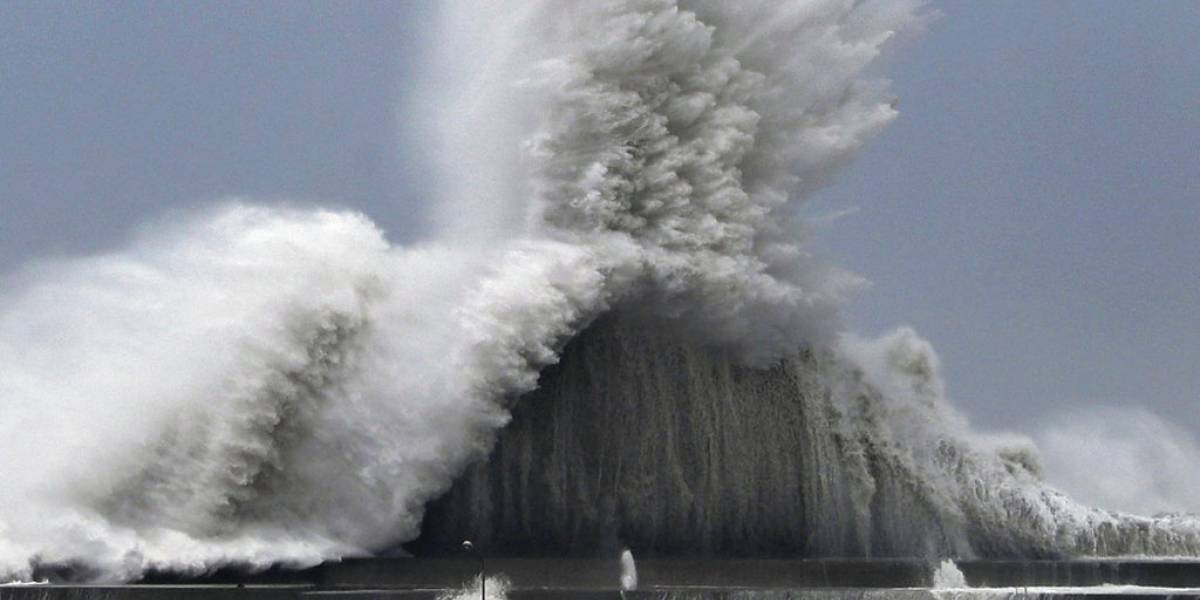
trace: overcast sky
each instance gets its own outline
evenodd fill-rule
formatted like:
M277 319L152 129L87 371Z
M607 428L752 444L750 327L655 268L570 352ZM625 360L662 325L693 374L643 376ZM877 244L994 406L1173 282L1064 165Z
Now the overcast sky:
M1030 2L934 3L943 15L922 39L905 47L883 70L893 81L903 115L876 144L809 208L814 215L858 208L820 236L825 253L875 282L848 310L854 328L867 335L908 323L933 341L943 358L952 395L979 427L1033 430L1055 413L1097 405L1139 406L1193 432L1200 431L1200 13L1200 2ZM117 245L133 224L169 209L205 204L228 194L359 208L400 242L421 232L422 178L412 159L421 148L400 144L406 83L420 66L428 3L50 3L0 2L0 273L35 257L93 252Z
M823 207L859 206L860 212L839 222L826 235L835 259L873 280L875 286L850 308L855 323L868 334L907 321L932 340L944 359L952 395L984 426L1018 426L1039 420L1043 411L1060 405L1144 403L1172 420L1200 428L1200 3L1074 2L950 2L938 6L945 15L887 69L900 100L901 117L820 201Z

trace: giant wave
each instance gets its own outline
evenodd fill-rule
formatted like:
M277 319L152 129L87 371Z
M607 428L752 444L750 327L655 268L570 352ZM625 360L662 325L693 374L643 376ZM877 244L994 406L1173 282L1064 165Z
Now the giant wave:
M861 279L811 258L797 206L897 114L885 86L866 74L891 38L921 26L921 9L913 2L633 0L547 0L510 4L446 2L435 67L409 111L417 121L408 134L428 143L439 228L428 239L396 247L363 215L338 211L267 208L237 199L209 211L146 225L124 250L90 258L34 263L6 281L0 307L0 576L26 577L46 565L77 565L97 579L132 579L151 568L198 572L226 564L300 564L385 550L420 537L426 505L447 492L468 466L486 458L514 408L567 414L521 416L493 462L462 479L514 491L518 506L500 520L453 506L493 501L455 489L437 508L424 542L455 533L443 516L457 514L495 528L540 527L528 540L583 553L617 536L659 551L888 555L1200 554L1200 525L1186 518L1144 519L1080 507L1039 481L1028 449L983 449L942 397L934 354L906 329L879 341L858 341L842 332L837 308ZM554 446L543 471L513 454L520 443L542 444L590 410L605 415L585 437L622 447Z

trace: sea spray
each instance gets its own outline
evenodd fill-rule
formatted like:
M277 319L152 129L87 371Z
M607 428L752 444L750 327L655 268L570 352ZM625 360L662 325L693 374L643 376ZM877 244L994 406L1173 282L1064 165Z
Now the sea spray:
M493 431L508 420L498 399L532 389L538 369L554 359L555 345L605 304L604 279L590 262L594 255L557 242L516 241L491 258L433 246L395 251L363 217L347 213L275 211L234 204L163 231L148 233L122 252L71 263L42 265L27 286L9 297L0 320L0 353L7 368L0 389L5 405L2 440L6 484L1 491L5 571L27 576L38 564L85 563L104 578L132 578L148 567L198 571L227 562L311 564L328 557L368 553L417 534L423 504L446 488L461 466L487 452Z
M1031 456L1010 443L982 443L946 400L936 357L929 344L905 328L876 340L847 340L838 347L797 352L767 368L747 368L729 349L701 343L683 326L621 307L592 324L568 344L559 363L544 370L538 389L520 399L488 462L472 466L449 493L430 504L419 541L407 547L422 554L437 554L468 533L502 554L612 556L617 539L639 549L640 556L783 557L1060 558L1086 556L1200 554L1200 521L1188 516L1150 518L1112 513L1076 503L1041 480Z
M621 551L620 560L621 566L620 585L621 591L633 591L637 589L638 585L638 578L636 566L631 549L627 548Z
M470 73L429 118L440 230L418 247L393 248L363 215L332 211L264 209L241 202L169 223L154 222L123 250L92 258L36 263L5 283L0 309L1 470L7 482L0 494L0 572L27 575L43 564L78 564L98 579L132 579L148 567L199 572L226 563L299 564L376 551L417 536L425 503L443 492L466 465L485 456L513 398L532 389L563 343L616 302L633 302L665 318L690 321L751 361L762 362L787 347L833 339L839 300L859 280L806 258L792 207L896 114L883 87L861 77L893 32L916 22L914 5L879 6L832 2L763 2L734 8L724 3L648 0L623 2L446 3L442 47L475 49L455 55L443 74Z
M508 579L502 575L488 576L481 589L481 580L478 576L459 589L441 593L437 596L437 600L506 600L509 589L511 585Z
M515 399L536 388L539 374L577 333L618 305L691 332L697 344L726 352L723 374L772 365L788 377L809 377L792 356L808 347L842 356L849 394L829 388L852 426L880 434L899 484L890 491L869 475L864 438L846 438L848 484L813 470L824 483L845 491L846 519L862 519L865 532L884 514L908 514L887 502L918 490L932 514L953 515L937 531L956 548L961 530L1005 531L1014 505L1039 535L971 536L979 553L1040 554L1064 548L1102 553L1130 547L1124 518L1085 510L965 444L929 445L939 422L921 411L939 394L914 336L885 341L887 369L854 368L854 351L839 349L838 305L862 281L810 257L796 207L897 114L885 86L864 76L890 38L920 25L916 4L823 0L783 2L545 0L518 4L447 2L438 46L448 49L410 115L427 125L438 229L417 245L394 247L364 215L338 211L266 209L243 200L168 223L151 223L122 250L94 257L36 263L4 281L0 309L0 575L26 578L45 565L72 565L92 579L135 579L149 567L199 573L228 563L301 565L382 550L418 536L426 503L444 493L467 465L485 458ZM1194 551L1186 532L1167 521L1137 521L1145 552ZM868 536L837 542L869 552L876 540ZM833 456L791 456L790 461L823 461ZM708 381L695 371L691 386Z
M681 319L759 364L802 343L832 342L839 326L838 305L862 280L810 257L796 207L897 114L885 85L862 76L891 37L920 23L916 3L776 2L677 2L666 0L607 1L557 0L508 5L451 1L445 8L444 52L431 76L437 88L416 100L438 125L434 155L442 155L439 206L448 236L466 246L511 235L516 231L536 231L607 256L617 247L637 266L636 301L662 315ZM463 214L481 214L481 224Z
M965 576L952 559L943 559L934 571L932 578L932 588L936 590L959 589L963 589L968 587Z

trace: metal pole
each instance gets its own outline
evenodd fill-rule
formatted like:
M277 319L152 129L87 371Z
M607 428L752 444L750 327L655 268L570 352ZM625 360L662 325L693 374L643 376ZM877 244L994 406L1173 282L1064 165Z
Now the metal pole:
M463 549L469 553L473 554L479 559L479 573L481 592L481 600L486 600L486 583L485 560L481 552L477 551L470 540L465 540L462 544Z

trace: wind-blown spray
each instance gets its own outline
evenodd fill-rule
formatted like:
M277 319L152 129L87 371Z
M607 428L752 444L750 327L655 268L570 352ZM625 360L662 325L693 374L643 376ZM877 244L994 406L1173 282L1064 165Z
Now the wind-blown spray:
M444 2L443 55L429 81L425 92L412 110L432 140L440 231L419 246L392 247L364 216L342 212L266 209L239 201L141 234L123 251L85 259L34 264L5 284L0 311L0 576L28 577L40 564L82 564L98 579L131 579L150 567L197 571L231 563L302 563L381 550L418 535L425 503L444 492L467 464L486 456L514 398L531 390L567 340L617 303L700 331L750 365L767 364L802 345L837 346L837 305L859 279L807 257L795 207L896 114L884 87L863 74L892 35L920 24L911 2L544 1L519 4Z

